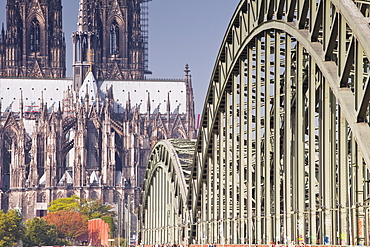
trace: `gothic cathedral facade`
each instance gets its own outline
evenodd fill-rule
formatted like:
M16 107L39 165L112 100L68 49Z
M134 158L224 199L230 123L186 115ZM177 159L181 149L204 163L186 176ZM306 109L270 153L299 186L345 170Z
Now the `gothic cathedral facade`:
M77 31L72 34L73 44L73 65L75 88L79 88L83 82L83 78L89 69L90 63L94 62L94 74L98 80L105 79L121 80L126 79L144 79L144 46L142 40L140 21L140 10L141 0L114 1L104 0L102 1L81 1L79 11Z
M6 10L7 24L1 31L0 46L0 205L3 210L19 207L25 219L46 215L48 203L58 198L74 195L87 199L100 199L112 205L120 212L127 212L134 223L136 217L134 211L139 201L140 189L151 148L158 140L174 138L191 139L196 137L192 82L189 67L185 66L185 79L171 80L145 80L144 48L140 19L141 4L148 0L80 0L77 31L72 34L73 58L73 79L66 79L65 52L66 48L62 25L62 0L7 0ZM120 220L129 216L119 213ZM131 232L135 231L133 222Z
M45 78L60 78L65 77L66 69L65 58L66 48L64 35L62 29L62 11L61 0L39 0L35 1L27 0L8 0L6 7L6 21L7 31L2 27L0 42L0 76L5 77L22 77Z

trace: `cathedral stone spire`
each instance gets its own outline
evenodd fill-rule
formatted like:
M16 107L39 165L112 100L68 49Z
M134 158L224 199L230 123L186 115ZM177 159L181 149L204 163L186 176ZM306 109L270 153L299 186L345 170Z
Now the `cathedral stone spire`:
M89 26L90 24L88 18L88 6L86 0L80 0L79 7L78 24L77 22L78 27L78 31L81 32L89 31Z
M168 92L167 97L167 129L168 133L172 133L170 132L171 130L171 125L170 120L171 122L171 116L170 112L171 108L170 103L170 92Z
M147 110L148 115L150 115L151 107L150 96L150 92L148 92L147 108Z
M187 101L186 107L187 117L186 115L188 126L188 131L190 138L194 138L196 137L195 128L195 119L194 102L194 98L192 84L192 78L190 72L189 65L187 64L186 63L184 72L185 72L186 93L186 103Z
M170 92L168 92L167 99L167 111L169 114L171 109L170 104Z
M23 118L23 91L21 90L20 92L21 94L19 102L19 106L20 116L22 120Z
M0 76L5 77L13 77L17 76L37 78L42 78L46 77L53 78L58 78L65 77L66 68L65 67L65 52L66 44L63 38L62 21L62 8L61 1L45 1L33 0L21 1L7 0L6 15L6 29L4 31L6 38L2 38L4 47L0 53L0 57L3 56L0 60Z
M80 0L78 16L77 31L73 33L74 53L73 65L74 69L73 75L74 79L75 90L79 90L88 69L89 58L86 55L91 48L94 52L94 70L97 80L108 80L143 79L145 67L144 54L144 42L140 23L141 13L141 1L134 0L120 1L115 0L107 1L98 1Z
M189 68L189 64L186 64L185 67L185 71L184 69L185 75L185 80L187 84L188 89L189 88L192 88L192 84L190 72L192 71Z
M85 78L89 71L92 71L94 59L94 55L92 51L96 49L96 44L98 38L96 34L97 27L94 27L92 20L95 19L95 12L93 8L90 3L86 0L80 0L79 7L78 20L77 27L77 31L72 34L73 48L73 80L74 90L77 91L81 88Z

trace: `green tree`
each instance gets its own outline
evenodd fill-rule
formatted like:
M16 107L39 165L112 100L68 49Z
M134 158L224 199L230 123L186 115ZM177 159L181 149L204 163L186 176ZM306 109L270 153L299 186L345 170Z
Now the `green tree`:
M51 212L57 212L62 210L69 211L79 211L81 198L75 195L70 196L72 197L63 198L59 198L53 201L49 204L48 211Z
M13 246L21 239L24 232L24 228L22 224L22 216L15 210L10 210L6 213L0 210L0 247L11 247Z
M105 216L115 217L117 215L112 210L112 206L104 204L101 200L88 200L82 199L74 195L67 198L60 198L55 200L51 202L49 208L48 206L48 211L52 213L62 211L70 211L81 212L81 214L85 216L88 220L98 218Z
M80 208L80 212L87 217L88 220L92 219L101 218L104 216L114 217L116 216L115 212L112 211L112 206L104 204L101 200L83 200L81 205Z
M42 218L36 217L25 222L26 230L25 228L25 233L23 238L23 242L24 246L43 246L58 245L61 243L60 242L57 237L58 237L56 226L52 224L48 224L46 220Z

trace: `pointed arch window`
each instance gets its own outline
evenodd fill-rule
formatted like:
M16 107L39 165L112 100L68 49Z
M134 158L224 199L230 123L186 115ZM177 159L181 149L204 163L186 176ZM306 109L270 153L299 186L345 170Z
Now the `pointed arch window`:
M40 50L40 25L39 21L35 18L31 21L30 32L30 51L33 52L39 52Z
M111 55L118 54L119 54L119 26L116 20L112 23L110 30L110 53Z
M81 61L87 61L87 52L88 48L87 37L84 35L82 39L81 57Z

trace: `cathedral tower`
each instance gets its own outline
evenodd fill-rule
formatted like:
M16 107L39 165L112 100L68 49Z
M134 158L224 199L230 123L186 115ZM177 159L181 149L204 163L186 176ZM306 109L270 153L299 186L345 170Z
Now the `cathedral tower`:
M62 9L61 0L7 0L6 11L6 32L2 32L2 49L0 49L0 76L9 77L56 78L65 77L65 41L62 29Z
M118 0L102 0L98 1L86 0L80 0L80 2L77 31L73 33L73 62L74 84L76 91L81 86L84 78L90 66L90 62L94 64L94 73L98 80L142 79L144 76L144 46L140 23L140 0L128 0L124 1Z

